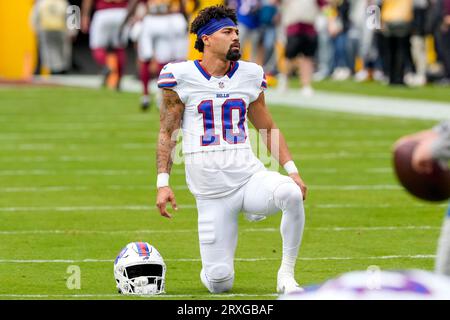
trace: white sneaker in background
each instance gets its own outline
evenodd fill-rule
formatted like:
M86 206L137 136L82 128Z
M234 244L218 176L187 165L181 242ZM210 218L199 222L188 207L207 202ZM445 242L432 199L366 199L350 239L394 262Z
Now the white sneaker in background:
M306 86L304 87L300 90L300 94L304 97L307 97L308 98L313 96L314 94L314 89L310 86Z
M357 82L363 82L368 80L369 78L369 74L367 70L365 69L363 69L361 70L355 74L354 79Z

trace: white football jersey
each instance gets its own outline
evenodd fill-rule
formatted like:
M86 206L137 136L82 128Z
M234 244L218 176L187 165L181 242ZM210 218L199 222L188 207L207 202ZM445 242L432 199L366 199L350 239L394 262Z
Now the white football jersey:
M252 152L248 133L247 114L249 105L258 98L267 85L262 67L253 63L241 61L233 62L228 73L222 77L213 77L201 66L199 60L167 64L162 70L158 82L159 87L174 90L178 95L185 106L181 127L183 135L182 147L186 163L186 176L188 185L192 193L199 197L213 198L227 195L244 184L253 173L265 169L263 165Z

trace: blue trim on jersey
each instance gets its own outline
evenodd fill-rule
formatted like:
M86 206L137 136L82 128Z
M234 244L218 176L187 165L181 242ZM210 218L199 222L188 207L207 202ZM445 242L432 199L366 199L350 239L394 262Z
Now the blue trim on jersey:
M162 83L158 84L158 88L171 88L176 86L177 84L176 80L175 82L170 82Z
M207 80L210 80L211 76L201 65L199 61L200 60L194 60L194 63L195 65L202 74Z
M227 74L230 79L233 76L237 70L239 66L239 64L236 60L236 62L232 62L233 64L231 68L231 69L228 74Z
M200 60L194 60L194 63L195 65L205 78L208 80L212 77L207 70L202 67L200 63ZM230 78L234 75L237 70L239 66L239 64L236 60L236 62L232 62L231 69L227 74L228 77Z
M160 75L158 79L160 80L163 79L175 79L174 75L171 73L163 73L161 74Z

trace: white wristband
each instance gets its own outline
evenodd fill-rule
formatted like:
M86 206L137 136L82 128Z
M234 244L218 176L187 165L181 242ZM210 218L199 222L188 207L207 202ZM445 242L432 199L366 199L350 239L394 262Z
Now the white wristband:
M298 170L294 162L295 161L289 160L291 161L286 162L283 166L287 173L289 174L294 173L298 173Z
M169 186L169 179L170 175L167 173L159 173L157 176L157 188L165 187Z

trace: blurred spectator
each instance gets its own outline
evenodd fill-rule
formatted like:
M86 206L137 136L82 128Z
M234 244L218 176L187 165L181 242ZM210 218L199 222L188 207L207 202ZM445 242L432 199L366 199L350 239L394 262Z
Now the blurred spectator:
M258 59L259 47L262 37L262 30L260 27L260 11L262 4L262 0L228 0L227 3L228 5L236 10L238 22L239 34L240 41L243 48L249 40L251 47L251 56L250 60L253 62L257 62L262 65L261 59Z
M318 35L318 47L316 55L317 61L317 71L312 78L316 81L320 81L326 78L331 74L333 65L334 57L334 47L329 33L328 22L328 16L327 16L330 12L330 10L325 10L316 19L315 27Z
M108 51L114 51L117 58L117 67L118 79L115 85L116 90L120 90L120 81L125 70L126 58L125 50L127 43L127 39L120 34L120 27L126 16L128 0L83 0L82 4L81 23L81 31L84 33L89 33L89 44L95 61L103 68L102 72L104 77L103 84L106 87L109 76L112 72L111 68L107 65L107 59ZM93 16L91 25L91 13L95 6L95 12Z
M389 73L389 83L392 85L403 85L406 65L405 62L408 58L410 47L410 42L411 29L413 18L413 0L383 0L382 3L381 14L382 30L385 44L384 47L384 63L387 75Z
M263 66L266 73L273 75L277 73L277 64L275 52L276 38L276 27L279 23L280 17L278 10L278 0L262 0L262 6L259 13L259 19L261 27L262 42L263 48Z
M283 74L279 78L279 88L284 91L287 87L287 79L291 70L296 66L299 71L300 79L302 88L301 93L305 96L311 96L314 92L311 85L314 68L314 58L317 47L317 33L314 26L316 19L319 15L322 7L326 5L325 0L282 0L281 12L282 26L286 29L287 41L285 50L286 62L286 67Z
M349 40L350 51L351 59L353 66L352 68L355 73L355 81L360 82L368 80L372 78L376 80L383 80L382 65L380 55L380 51L377 45L377 40L374 28L369 28L367 25L367 10L369 6L375 4L375 0L350 0L350 13L349 17L350 21ZM359 57L360 61L360 65L358 71L354 63ZM376 15L376 11L372 13Z
M349 46L348 35L350 27L349 13L350 9L350 5L348 0L333 0L332 3L336 13L331 18L329 22L329 32L333 40L334 48L334 58L332 79L337 80L346 80L351 76L354 62L355 61L351 61L351 56L349 50Z
M429 7L428 0L414 0L414 17L412 29L411 46L411 53L415 68L415 74L408 74L404 81L410 86L422 86L426 84L427 59L426 46L425 40L427 11Z
M443 82L446 84L450 84L450 0L443 0L443 16L440 35L440 40L442 52L442 59L445 69L445 73Z
M70 69L71 63L71 57L72 45L69 31L66 26L66 11L69 4L66 0L37 0L32 10L32 25L38 35L39 48L40 52L41 66L48 69L49 73L56 74L66 73Z

